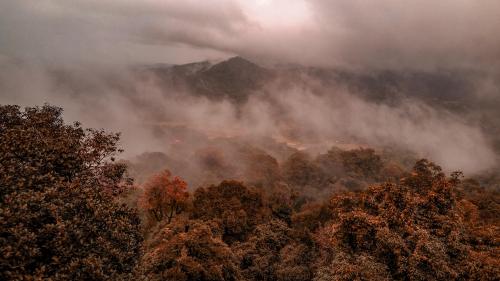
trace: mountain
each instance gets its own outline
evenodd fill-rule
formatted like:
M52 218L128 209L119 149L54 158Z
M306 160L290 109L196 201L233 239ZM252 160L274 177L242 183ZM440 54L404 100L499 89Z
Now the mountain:
M234 57L229 59L215 64L207 61L163 67L151 67L147 70L153 74L159 83L166 89L172 89L172 88L185 90L195 95L200 95L219 100L222 99L228 99L233 102L238 103L245 102L252 93L261 89L265 83L270 81L274 75L273 71L260 66L241 57Z
M431 71L387 70L358 72L350 70L299 66L295 65L291 66L263 67L242 57L235 57L219 62L204 61L180 65L152 65L141 70L141 74L154 80L165 95L181 91L197 96L204 96L213 100L227 100L239 106L245 104L251 95L258 94L263 97L272 99L274 90L287 91L293 87L323 94L336 95L338 89L345 89L350 93L368 101L393 106L409 100L417 100L437 109L452 112L475 124L480 124L483 130L492 136L500 135L500 129L498 125L500 118L498 92L500 88L499 79L479 72L458 70L441 70ZM500 148L500 139L495 144ZM490 93L484 96L485 91Z
M178 65L154 65L145 68L146 72L153 75L165 89L181 88L195 95L200 95L215 99L222 99L226 98L233 102L240 103L245 102L252 93L263 89L269 83L280 83L285 86L311 84L310 81L319 81L321 86L328 87L345 87L351 92L366 99L379 102L389 102L395 99L408 98L420 99L430 103L438 104L452 108L454 106L474 103L476 99L477 81L488 80L482 73L453 70L442 70L429 72L419 71L371 71L359 72L339 69L298 66L263 67L242 57L237 56L221 62L215 63L207 61ZM500 84L492 86L499 88Z

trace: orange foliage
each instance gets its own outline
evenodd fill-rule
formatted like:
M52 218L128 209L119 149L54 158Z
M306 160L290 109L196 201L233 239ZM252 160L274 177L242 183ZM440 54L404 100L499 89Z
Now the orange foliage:
M171 180L171 174L167 169L150 178L144 185L144 193L141 202L142 207L147 211L151 218L159 222L166 218L169 224L175 214L179 214L182 210L189 197L189 194L187 190L187 183L179 177L174 177Z
M459 183L460 173L454 173L447 178L439 166L426 160L419 160L409 175L398 184L388 183L373 186L363 192L346 194L333 197L328 206L331 211L331 222L317 232L317 242L321 250L317 280L498 280L498 243L493 240L496 227L492 226L480 227L473 221L479 217L476 205L464 199L457 198L456 187Z

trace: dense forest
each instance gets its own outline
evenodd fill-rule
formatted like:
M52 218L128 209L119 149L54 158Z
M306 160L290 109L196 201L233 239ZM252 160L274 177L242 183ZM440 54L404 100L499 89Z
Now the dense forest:
M120 159L120 134L86 128L78 122L70 124L64 122L61 108L48 105L23 108L4 104L0 108L0 258L0 280L168 280L189 281L243 280L316 281L339 280L500 280L500 198L497 175L488 175L466 178L459 171L445 175L442 168L428 160L397 156L392 153L366 148L346 150L335 148L315 156L299 151L293 152L284 159L277 159L260 151L248 149L243 153L249 161L242 173L230 172L240 159L225 159L219 150L205 150L196 152L213 184L189 186L188 181L172 173L169 166L135 181L140 168Z
M500 281L500 35L500 0L425 0L413 1L383 0L184 0L0 0L0 281L82 280L185 281L365 281L392 280L413 281L484 280Z

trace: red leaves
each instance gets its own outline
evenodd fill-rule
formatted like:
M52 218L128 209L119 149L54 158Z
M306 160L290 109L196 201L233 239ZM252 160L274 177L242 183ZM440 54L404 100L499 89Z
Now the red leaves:
M187 191L187 183L179 177L175 177L171 180L171 173L167 170L165 170L150 178L144 185L144 194L141 201L144 209L149 213L150 217L159 222L167 217L169 223L174 215L181 212L189 197L189 193Z

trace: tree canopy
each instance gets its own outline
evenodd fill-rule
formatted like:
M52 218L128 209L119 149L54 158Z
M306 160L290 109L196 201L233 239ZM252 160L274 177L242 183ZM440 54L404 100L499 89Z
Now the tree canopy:
M102 131L82 128L79 123L68 125L63 122L61 108L46 105L42 107L33 107L22 110L17 106L0 106L0 253L0 280L29 280L42 279L65 280L106 280L126 277L132 273L137 262L141 246L140 221L136 211L118 203L115 196L130 184L124 176L124 167L113 162L113 156L120 151L117 147L119 136Z
M0 280L129 280L243 281L418 280L499 280L500 195L495 176L464 179L459 171L447 175L437 164L425 159L418 160L412 168L379 154L376 150L363 148L346 151L334 148L315 157L302 152L292 153L280 162L261 150L246 147L241 153L246 163L232 163L236 159L219 154L223 149L192 153L204 161L202 166L224 178L241 174L247 182L231 179L189 190L186 180L176 176L166 167L139 185L127 177L127 162L115 162L115 156L122 151L118 147L119 135L62 122L62 109L47 105L23 109L16 106L0 106L0 263ZM229 167L237 167L238 173L231 173Z

